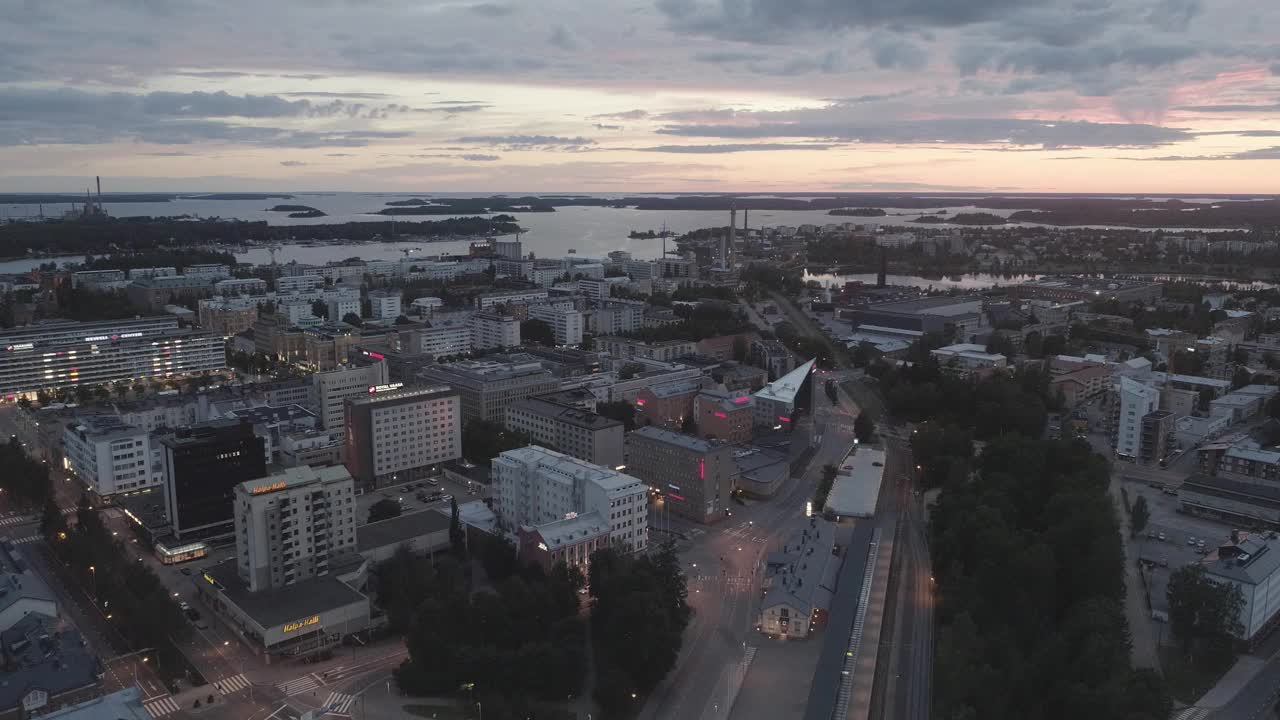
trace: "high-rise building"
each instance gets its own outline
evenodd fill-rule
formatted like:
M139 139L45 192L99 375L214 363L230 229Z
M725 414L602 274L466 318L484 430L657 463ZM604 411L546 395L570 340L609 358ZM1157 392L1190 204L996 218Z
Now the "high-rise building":
M529 318L541 320L549 325L553 329L556 345L578 345L582 343L584 327L582 313L569 305L534 305L529 308Z
M345 401L368 395L371 389L388 384L387 364L385 360L358 353L351 353L351 363L330 371L314 373L310 376L311 390L309 403L316 411L325 430L343 429Z
M506 428L528 434L533 442L553 447L575 458L608 468L616 468L624 463L624 426L621 422L584 410L539 398L528 398L512 403L506 410Z
M236 553L239 575L251 592L278 588L328 573L328 560L336 554L356 551L356 513L354 483L346 468L339 466L316 468L303 466L291 468L260 479L241 483L235 487L235 511Z
M1122 376L1117 387L1118 415L1114 424L1114 438L1117 456L1136 459L1140 453L1142 437L1143 419L1159 407L1160 391L1156 388Z
M397 290L381 289L370 291L368 295L373 319L393 320L401 315L401 293Z
M637 478L536 446L531 446L503 452L492 463L493 508L504 528L541 527L567 518L594 513L608 520L610 543L628 552L643 550L647 543L647 486Z
M153 461L153 449L149 433L143 428L127 425L115 415L100 415L78 418L64 427L63 440L64 468L70 471L95 494L101 497L136 491L164 483L164 477L161 464Z
M165 481L167 512L173 534L178 538L211 536L231 532L234 526L233 507L235 487L243 482L264 477L266 473L264 442L254 434L252 427L248 422L237 420L217 420L179 429L160 437Z
M732 446L717 441L702 439L655 427L643 427L627 435L627 470L662 493L667 512L702 523L713 523L725 517L733 487L734 464Z
M436 465L461 457L462 415L458 393L446 385L420 388L392 388L377 391L349 401L345 417L346 439L345 462L350 473L362 487L378 487L415 478Z
M46 388L72 387L139 378L156 378L199 373L226 368L225 342L222 336L209 332L179 329L176 316L163 316L95 322L56 321L0 331L0 395L31 392Z
M505 420L506 408L516 400L557 391L560 386L559 380L539 362L501 362L490 360L471 360L429 367L418 374L425 381L449 386L460 394L463 423L476 419L499 423Z

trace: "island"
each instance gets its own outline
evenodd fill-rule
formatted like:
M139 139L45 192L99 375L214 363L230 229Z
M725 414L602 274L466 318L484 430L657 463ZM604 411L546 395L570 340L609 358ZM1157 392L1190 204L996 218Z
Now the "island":
M838 216L871 217L879 217L887 215L886 211L880 208L867 208L837 208L829 211L827 215Z
M1003 225L1009 222L1008 218L990 213L960 213L945 221L953 224L966 225Z
M663 237L676 237L676 232L668 230L660 232L651 229L644 231L637 231L633 230L628 233L628 239L655 239Z
M204 200L227 201L250 200L293 199L295 195L285 194L253 193L212 193L208 194L184 195L175 196L180 199L193 200Z
M270 212L289 212L288 218L311 218L326 217L327 213L313 207L302 205L277 205L267 209Z
M385 204L388 206L421 206L430 204L429 201L418 198L413 198L404 200L390 201Z
M440 198L429 202L418 198L388 202L387 207L368 213L387 216L412 215L446 215L479 214L511 212L555 212L555 204L580 205L579 199L548 199L532 196L518 197L493 196L478 198Z
M925 215L909 220L909 222L923 224L938 224L948 222L948 221L944 216L936 215Z

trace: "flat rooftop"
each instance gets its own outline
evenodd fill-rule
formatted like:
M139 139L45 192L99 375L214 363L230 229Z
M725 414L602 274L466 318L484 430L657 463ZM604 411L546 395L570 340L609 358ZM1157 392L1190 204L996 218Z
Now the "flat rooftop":
M650 425L635 430L629 435L679 447L693 452L706 453L710 452L719 445L705 439Z
M885 454L883 450L863 446L859 446L856 452L844 460L840 467L826 502L824 510L843 517L870 517L874 515L883 481Z
M225 597L264 628L271 628L299 618L318 614L365 600L365 596L351 588L331 574L310 579L280 588L253 593L249 591L239 577L234 557L204 569L204 574L213 578L222 589ZM207 582L201 575L192 575L192 583Z
M542 398L527 398L511 403L510 408L534 413L540 416L555 419L573 426L590 430L601 430L623 426L621 422L598 414Z
M451 516L428 509L402 515L389 519L357 526L356 530L357 540L357 551L361 553L382 547L408 541L423 535L449 530L451 523Z

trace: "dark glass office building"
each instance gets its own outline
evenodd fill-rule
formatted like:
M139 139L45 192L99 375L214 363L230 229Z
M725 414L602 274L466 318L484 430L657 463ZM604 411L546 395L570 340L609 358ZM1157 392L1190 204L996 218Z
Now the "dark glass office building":
M239 419L228 419L208 422L177 430L161 438L164 460L167 512L173 535L180 539L210 537L234 532L233 504L235 487L242 482L267 476L263 440L255 435L250 424Z

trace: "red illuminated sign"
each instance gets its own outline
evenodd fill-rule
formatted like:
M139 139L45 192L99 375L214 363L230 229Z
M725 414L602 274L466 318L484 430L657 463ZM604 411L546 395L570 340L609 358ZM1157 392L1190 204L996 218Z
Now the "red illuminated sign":
M791 422L791 418L784 416L779 416L778 418L779 422L787 423Z
M722 412L716 412L715 411L714 416L718 418L727 418L727 414L726 414Z

